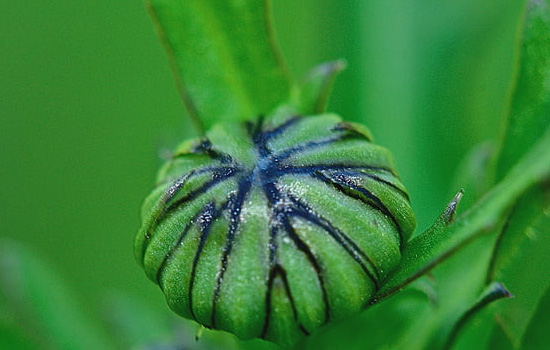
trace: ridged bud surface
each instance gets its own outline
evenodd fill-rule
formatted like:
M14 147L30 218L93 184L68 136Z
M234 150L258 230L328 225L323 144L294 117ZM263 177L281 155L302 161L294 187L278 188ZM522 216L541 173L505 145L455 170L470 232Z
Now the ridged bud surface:
M135 240L135 254L149 278L160 286L171 309L185 318L194 319L209 328L226 330L243 339L259 337L287 346L329 321L350 315L364 309L384 278L400 262L402 246L415 228L415 221L406 191L395 173L391 155L386 149L372 143L368 131L361 126L344 122L338 116L327 114L318 116L283 116L261 119L255 123L217 125L208 132L206 138L185 142L161 170L156 188L146 200L142 210L143 225Z

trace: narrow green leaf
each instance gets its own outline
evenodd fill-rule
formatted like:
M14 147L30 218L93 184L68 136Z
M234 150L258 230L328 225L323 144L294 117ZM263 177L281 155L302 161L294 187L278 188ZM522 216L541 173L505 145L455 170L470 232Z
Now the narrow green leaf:
M540 350L548 347L549 334L547 333L550 329L550 286L549 286L541 299L524 335L521 348L524 350Z
M497 179L501 179L506 173L520 158L542 135L550 123L550 13L547 3L543 0L530 0L525 15L520 42L517 74L508 112L508 121L497 165Z
M418 325L413 321L427 321L432 311L436 306L429 301L427 296L423 292L413 288L409 288L401 294L399 298L394 298L383 303L378 304L367 311L324 327L307 339L307 347L297 348L295 349L323 350L344 348L348 350L381 349L411 349L404 345L407 341L407 335L418 333Z
M118 347L123 348L135 348L139 346L145 347L145 345L162 344L168 345L173 339L172 334L173 328L173 319L167 314L159 310L158 312L149 308L143 303L127 295L112 293L107 300L106 307L107 313L106 318L110 326L110 330L117 336ZM191 340L193 334L187 329L177 329L184 335Z
M499 282L493 282L484 290L479 298L462 316L457 322L448 338L447 342L444 347L444 349L451 349L460 333L462 330L471 319L489 304L499 299L512 297L509 291Z
M326 111L330 93L332 89L336 76L346 67L346 63L341 60L337 61L325 63L315 68L308 74L303 82L295 92L292 100L298 111L305 115L316 114L320 114Z
M488 349L488 344L491 337L491 332L494 326L494 310L492 307L488 307L481 310L471 318L463 328L450 349L457 350Z
M437 297L431 307L423 309L422 314L403 315L410 325L406 331L397 333L391 337L396 339L391 345L385 348L414 350L435 349L441 349L446 340L447 336L464 311L471 307L479 297L481 291L479 286L483 284L485 275L485 264L481 263L488 261L490 253L489 246L491 236L481 236L469 245L458 251L456 255L440 264L430 275L415 282L393 298L376 305L384 305L400 299L407 295L418 281L433 279L435 292ZM467 278L463 272L467 270ZM371 313L370 309L366 314Z
M166 48L175 76L178 87L190 116L197 124L203 130L218 121L238 121L256 118L260 115L266 115L279 104L289 99L290 87L276 45L272 25L270 0L235 0L231 1L209 0L146 0L147 6L156 25L157 31Z
M161 349L178 349L211 350L215 349L234 350L239 349L239 341L233 336L227 333L203 330L204 328L189 320L184 320L163 309L152 308L140 301L128 295L120 293L112 293L107 300L107 319L111 332L117 336L117 348L124 349L156 350ZM206 336L201 338L199 332L211 332Z
M511 350L518 349L511 342L509 338L503 329L499 327L494 326L492 329L492 333L490 335L489 342L486 347L490 350ZM486 330L488 333L491 329L490 326ZM494 325L498 324L494 321ZM493 314L493 319L495 317Z
M113 346L108 342L104 334L81 312L76 302L60 280L52 271L49 266L15 243L3 239L0 243L0 293L7 302L8 312L12 313L19 327L25 331L25 335L41 349L109 349Z
M469 208L487 192L491 187L494 181L493 176L495 149L495 145L491 142L484 142L473 147L459 164L454 179L452 188L463 188L468 195L461 202L461 208Z
M517 297L502 305L497 309L498 325L514 345L518 346L537 303L544 291L550 284L550 257L547 252L550 245L550 233L548 229L550 225L550 199L541 195L541 187L535 187L524 196L516 205L504 229L497 242L491 265L489 280L497 279L503 281Z
M441 349L447 340L453 329L465 312L479 301L485 286L484 286L486 266L491 254L490 244L493 238L489 235L482 235L470 244L461 249L451 258L438 265L431 274L436 281L439 298L438 309L434 314L430 342L416 349ZM468 329L466 333L469 335L472 326L476 327L478 317L484 314L486 310L482 310L473 320L467 322ZM461 331L459 339L462 340L465 331ZM475 348L483 348L479 346Z
M549 114L549 97L550 86L549 81L550 67L548 18L546 4L541 1L531 1L527 12L520 51L519 67L516 85L510 109L509 125L505 137L506 142L499 161L500 179L507 172L506 177L476 206L454 224L446 228L439 221L429 231L410 242L404 253L403 270L398 270L386 288L390 290L392 284L401 279L403 285L407 283L405 276L412 274L412 279L439 263L440 260L451 254L478 234L489 231L506 213L508 209L520 196L523 192L535 183L544 179L544 176L536 180L532 179L527 167L522 169L521 164L525 164L525 156L520 164L514 167L512 171L508 171L547 129ZM541 148L537 160L529 155L533 162L547 163L549 158L546 151ZM531 184L514 193L513 187L525 180Z
M491 341L492 348L499 348L503 335L513 346L518 347L540 297L550 282L550 273L547 268L550 260L546 247L550 246L550 192L548 186L542 185L532 189L521 198L508 217L507 223L497 239L488 273L487 280L499 280L504 282L517 297L513 300L498 307L497 312L497 326ZM500 178L543 133L550 124L550 11L546 2L539 0L531 0L527 6L520 38L518 70L509 110L508 122L498 160L496 178Z
M499 184L498 184L473 207L454 222L447 226L440 224L443 219L439 219L433 227L410 241L405 247L400 265L395 272L391 274L378 294L378 298L374 302L391 295L435 266L481 234L490 232L498 223L516 201L527 189L550 176L550 158L547 153L550 148L550 129L539 141L520 161ZM449 217L444 213L441 218Z

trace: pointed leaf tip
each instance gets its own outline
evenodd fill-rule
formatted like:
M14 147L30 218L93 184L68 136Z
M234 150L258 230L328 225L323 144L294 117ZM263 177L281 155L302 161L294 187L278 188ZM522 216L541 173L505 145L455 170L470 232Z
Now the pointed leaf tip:
M519 37L516 58L517 71L513 82L509 105L507 109L506 124L496 165L496 179L501 179L507 172L536 141L541 138L550 123L550 115L548 111L550 107L550 15L547 2L543 0L530 0L527 4Z
M470 320L483 309L491 303L500 299L514 297L501 282L493 282L487 286L478 299L470 308L466 310L456 323L451 332L444 347L445 350L452 349L460 334Z
M439 220L437 221L441 221L443 222L447 225L451 223L454 219L458 206L464 194L464 189L461 189L453 198L449 203L442 214L441 213Z
M299 111L304 114L317 114L325 112L328 102L331 90L336 77L341 71L345 69L347 64L344 60L339 60L325 63L313 68L305 78L299 87L293 101Z
M489 286L487 290L487 296L490 296L489 299L494 300L502 298L513 298L514 296L506 287L503 283L496 281L497 282L492 282Z

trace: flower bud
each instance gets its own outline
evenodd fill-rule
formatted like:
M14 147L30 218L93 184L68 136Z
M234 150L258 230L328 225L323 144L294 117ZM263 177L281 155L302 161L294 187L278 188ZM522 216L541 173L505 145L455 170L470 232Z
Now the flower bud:
M395 172L391 155L388 150L373 143L369 133L364 127L343 121L335 115L325 114L318 116L276 116L242 124L217 124L203 138L184 142L160 171L157 187L144 203L142 213L143 225L135 240L135 255L149 278L160 286L171 309L183 317L192 319L209 328L226 330L243 339L262 338L284 345L290 345L329 321L351 315L365 308L385 278L400 262L403 243L411 236L416 224L407 193Z

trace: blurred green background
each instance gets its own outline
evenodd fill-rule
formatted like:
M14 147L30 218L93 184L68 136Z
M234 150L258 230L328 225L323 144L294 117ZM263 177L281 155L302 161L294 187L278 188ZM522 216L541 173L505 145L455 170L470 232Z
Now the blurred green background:
M132 256L133 237L139 225L138 213L141 202L151 189L164 152L194 133L179 99L165 55L141 1L117 1L0 1L0 188L0 235L22 242L52 265L71 288L87 314L100 318L106 295L116 291L168 312L159 289L147 280ZM514 72L513 57L517 31L525 1L469 0L382 1L336 0L274 0L275 19L282 49L293 74L299 78L316 64L344 57L349 66L338 79L329 109L349 120L364 122L373 132L377 142L392 149L401 175L411 195L421 230L430 224L461 184L454 181L454 174L467 152L482 141L498 140L511 78Z

